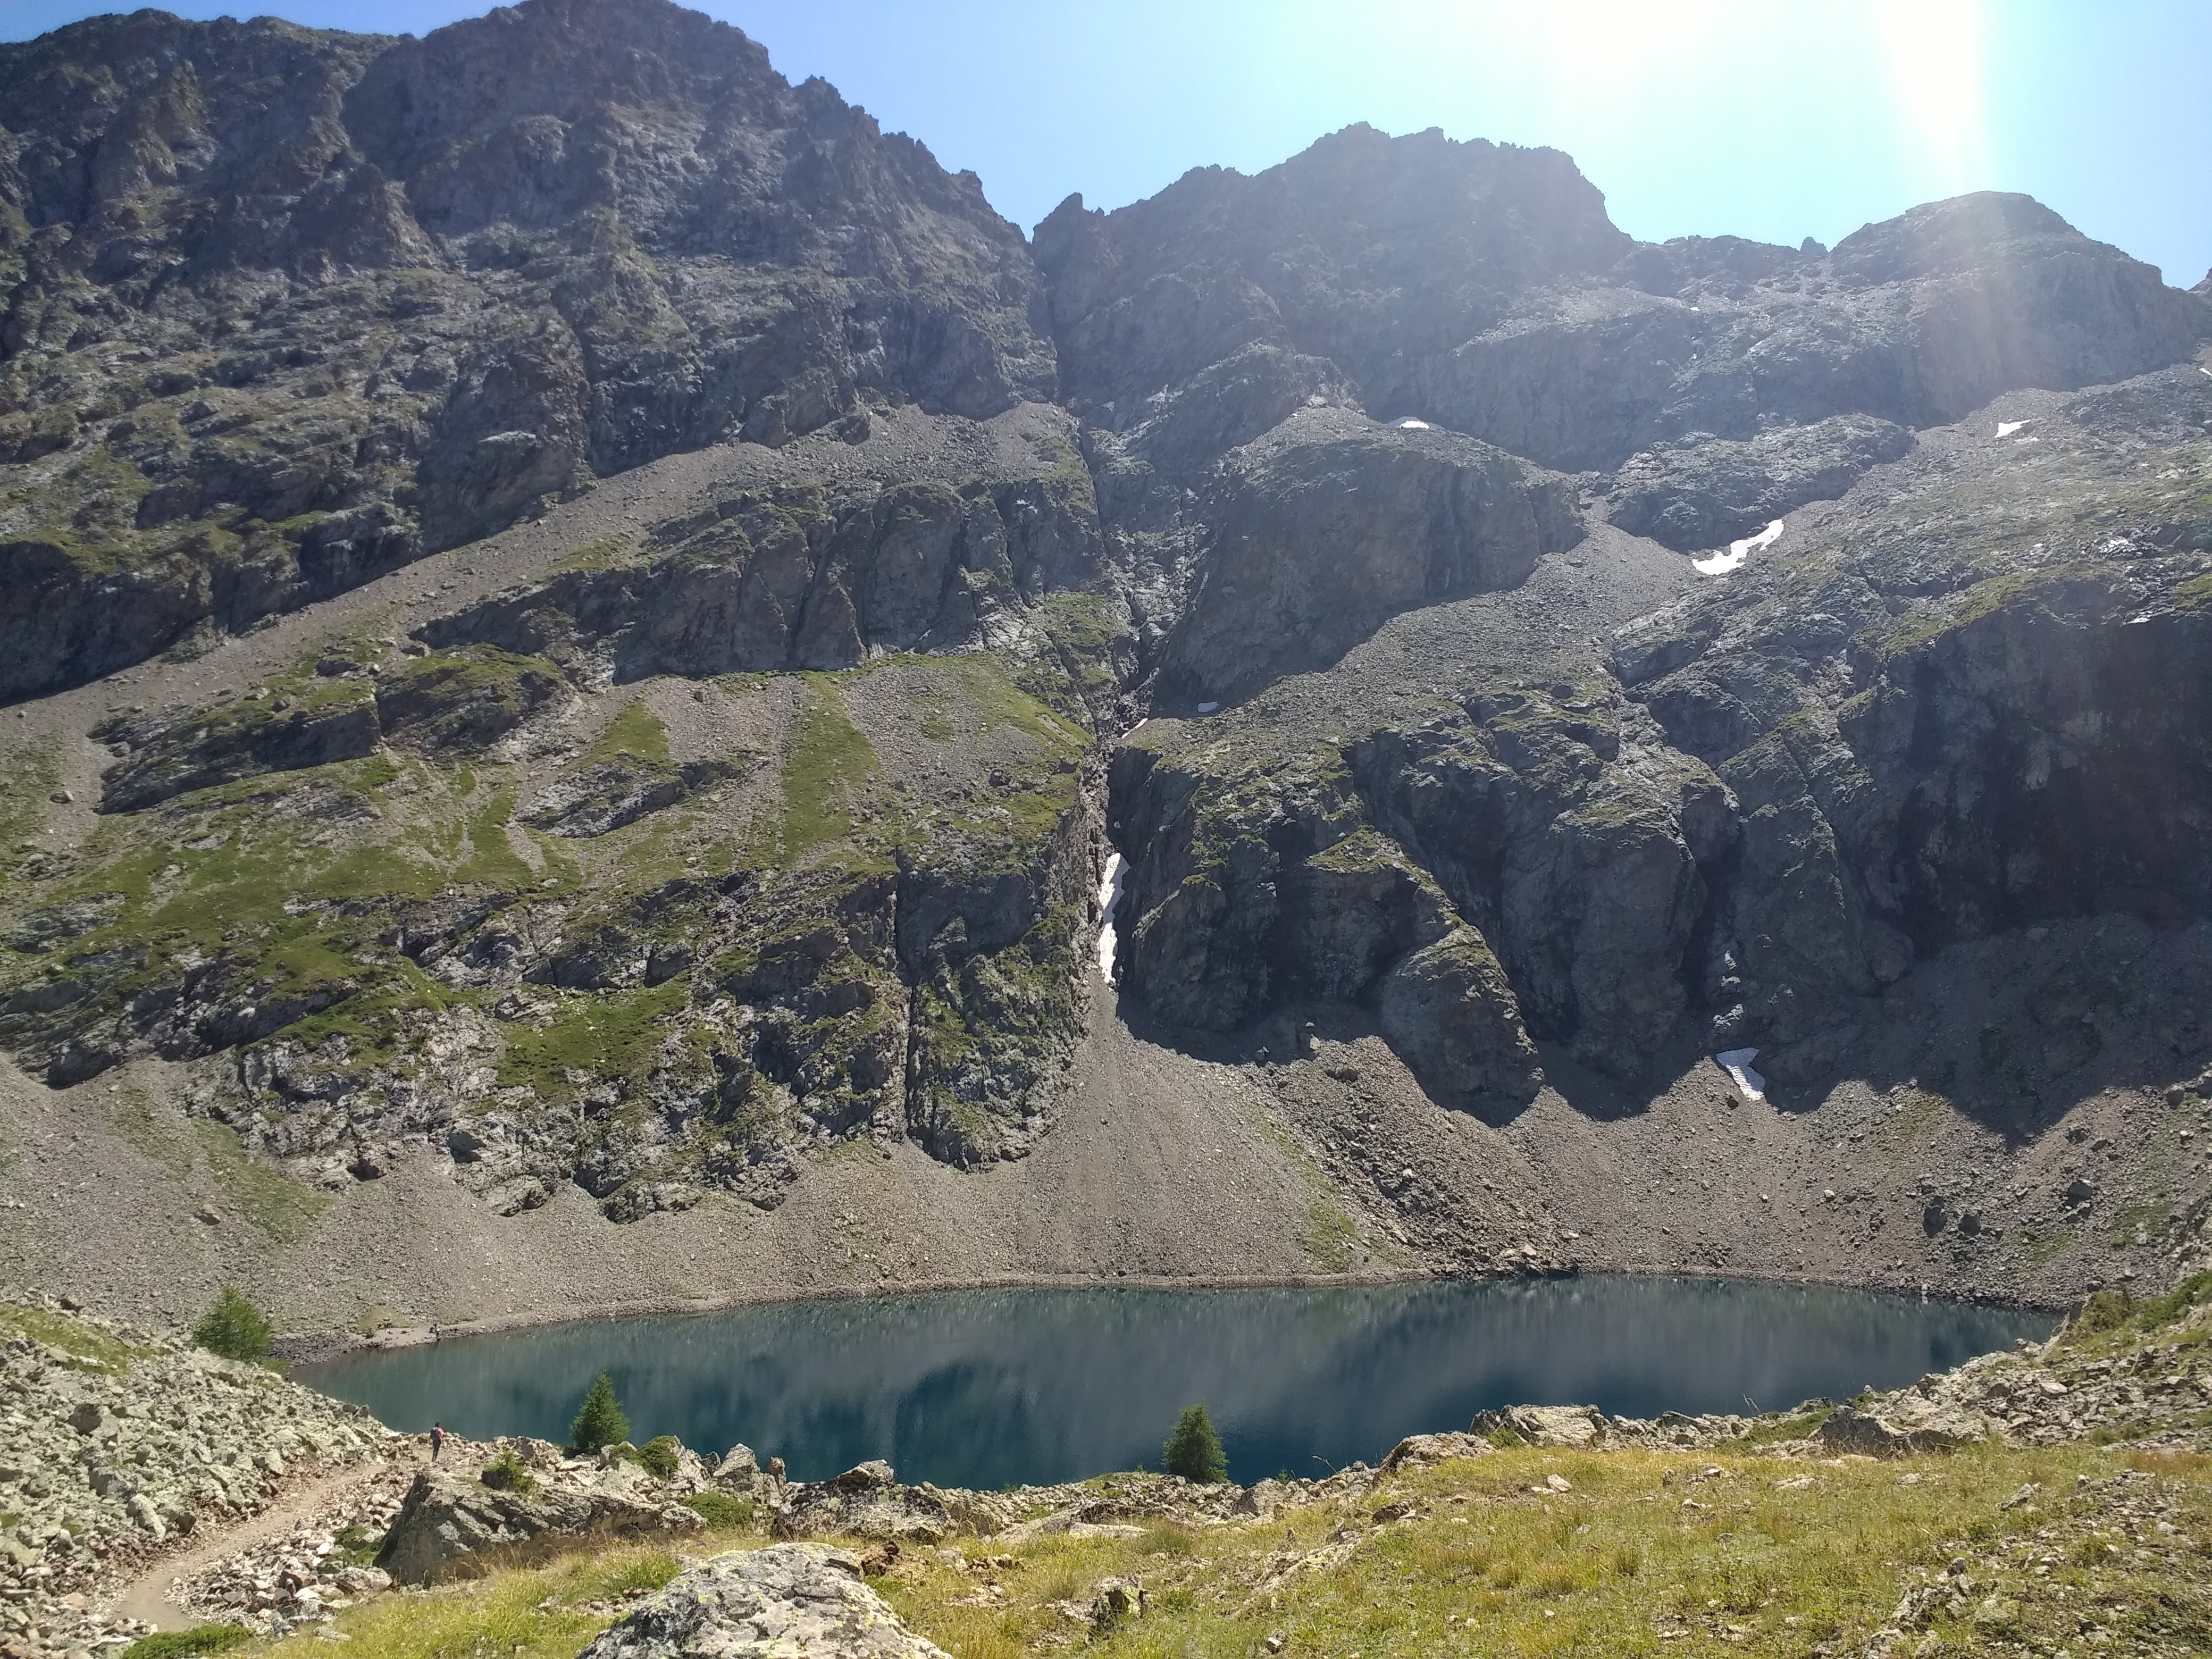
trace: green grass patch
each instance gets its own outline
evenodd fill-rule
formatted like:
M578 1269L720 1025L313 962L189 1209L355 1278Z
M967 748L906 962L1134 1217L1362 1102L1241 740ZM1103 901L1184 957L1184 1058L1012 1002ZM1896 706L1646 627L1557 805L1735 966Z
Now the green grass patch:
M1299 1242L1307 1256L1317 1269L1327 1273L1342 1273L1352 1267L1358 1238L1358 1228L1342 1207L1328 1198L1316 1196L1310 1203L1304 1222L1300 1230Z
M1941 1127L1955 1110L1950 1101L1941 1094L1920 1089L1908 1095L1899 1109L1877 1125L1874 1137L1875 1143L1893 1155L1916 1152L1931 1141Z
M183 1631L156 1632L135 1641L124 1650L124 1659L197 1659L198 1656L214 1654L250 1641L252 1633L243 1626L221 1623L204 1625Z
M609 761L621 757L649 765L665 767L672 763L667 731L664 723L639 697L626 703L592 745L586 758L589 762Z
M2031 1228L2020 1234L2022 1259L2030 1268L2040 1268L2055 1260L2076 1242L2076 1235L2069 1230L2060 1228Z
M154 1351L132 1346L103 1330L67 1315L27 1306L0 1304L0 1330L26 1337L67 1354L85 1369L119 1374L135 1359L149 1355Z
M2164 1231L2174 1219L2172 1206L2162 1194L2125 1205L2113 1216L2111 1239L2114 1244L2131 1244L2137 1231L2141 1231L2154 1237Z
M1741 1437L1741 1443L1748 1448L1808 1438L1817 1433L1834 1411L1834 1407L1825 1407L1794 1414L1779 1416L1757 1423Z
M198 1125L200 1142L210 1168L234 1211L276 1243L289 1244L305 1236L331 1201L330 1195L290 1178L247 1155L235 1131L228 1125L204 1121Z
M352 1640L351 1653L384 1659L471 1659L477 1656L497 1656L497 1659L572 1659L618 1615L604 1606L633 1591L660 1589L680 1570L680 1562L666 1549L641 1546L619 1546L561 1557L544 1565L513 1569L486 1561L482 1577L422 1595L380 1596L339 1613L336 1631ZM311 1625L267 1650L287 1659L323 1659L331 1647Z
M514 850L507 831L517 795L512 784L493 787L480 809L472 813L467 820L469 857L453 873L455 882L490 886L507 891L536 886L540 878L529 864Z
M659 986L629 992L597 995L580 994L568 1000L559 1014L544 1027L507 1026L499 1074L501 1086L524 1086L546 1100L570 1099L586 1079L607 1077L640 1082L650 1071L671 1020L689 1001L688 977L680 975Z
M188 1176L194 1164L193 1143L179 1126L167 1124L157 1115L149 1096L142 1089L129 1085L110 1100L109 1118L119 1133L132 1146L151 1160L179 1176Z
M709 1528L717 1531L737 1531L749 1529L754 1525L755 1506L751 1499L710 1489L688 1495L678 1500L701 1516Z
M805 690L791 721L784 748L782 779L784 800L780 828L781 862L798 864L823 848L848 842L854 836L854 807L880 787L882 778L878 760L866 738L852 720L835 679L825 674L805 675Z
M13 872L16 864L16 848L38 833L52 805L48 799L61 780L58 741L51 738L12 752L0 762L0 868Z

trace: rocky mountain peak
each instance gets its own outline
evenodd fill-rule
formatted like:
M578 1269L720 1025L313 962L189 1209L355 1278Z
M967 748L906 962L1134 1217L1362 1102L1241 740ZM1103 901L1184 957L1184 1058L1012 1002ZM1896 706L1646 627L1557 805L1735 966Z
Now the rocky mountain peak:
M148 1095L312 1187L304 1208L428 1170L469 1227L595 1201L606 1219L745 1200L811 1287L957 1259L906 1226L821 1255L819 1191L881 1166L923 1208L1048 1193L1054 1225L1106 1188L1020 1188L910 1175L925 1158L1297 1194L1206 1270L1297 1273L1388 1237L1428 1263L1524 1272L1611 1219L1544 1232L1486 1198L1495 1172L1563 1193L1582 1178L1545 1125L1647 1158L1638 1114L1667 1090L1711 1130L1766 1101L1859 1123L1875 1091L1927 1086L2023 1146L2100 1091L2178 1084L2209 1054L2206 304L2025 198L1986 193L1915 209L1831 251L1714 235L1640 244L1565 155L1360 125L1249 177L1225 167L1109 213L1070 198L1025 241L961 175L734 29L658 0L526 0L420 41L161 15L101 20L0 51L0 1125L11 1146L123 1109L6 1115L45 1085L69 1091L154 1060ZM1278 1113L1351 1207L1401 1228L1308 1212L1306 1177L1223 1180L1202 1161L1135 1150L1212 1145L1207 1113ZM1754 1047L1765 1083L1717 1103L1711 1054ZM1186 1194L1115 1236L1150 1250L1188 1231ZM1084 1271L1091 1246L1044 1240L1024 1271Z
M1838 278L1861 286L1953 276L2068 253L2125 259L2116 248L2092 241L2055 212L2023 193L1982 191L1917 206L1893 219L1866 226L1839 241L1830 256Z

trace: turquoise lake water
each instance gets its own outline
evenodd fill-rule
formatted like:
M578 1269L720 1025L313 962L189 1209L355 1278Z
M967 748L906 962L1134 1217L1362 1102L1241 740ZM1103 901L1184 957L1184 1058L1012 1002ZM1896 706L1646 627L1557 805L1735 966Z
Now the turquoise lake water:
M1508 1404L1590 1403L1617 1415L1780 1409L1814 1396L1844 1398L1869 1384L1887 1389L2054 1328L2048 1315L1832 1288L1722 1280L1592 1276L1559 1280L1425 1283L1379 1287L1206 1291L1009 1289L774 1305L704 1315L586 1322L355 1356L299 1374L314 1387L367 1406L392 1426L422 1430L435 1418L471 1437L520 1433L560 1440L593 1375L611 1371L638 1441L665 1431L703 1451L740 1443L786 1459L793 1479L821 1479L872 1456L889 1459L903 1480L979 1488L1067 1480L1158 1461L1161 1443L1182 1407L1205 1401L1222 1432L1234 1477L1246 1482L1283 1471L1316 1476L1352 1461L1375 1462L1406 1433L1463 1428L1476 1409Z

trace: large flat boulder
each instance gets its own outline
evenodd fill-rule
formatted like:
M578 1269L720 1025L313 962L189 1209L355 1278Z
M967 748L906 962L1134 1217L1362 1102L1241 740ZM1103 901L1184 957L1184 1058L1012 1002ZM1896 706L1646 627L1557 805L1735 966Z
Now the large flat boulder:
M860 1564L852 1554L818 1545L787 1543L720 1556L684 1572L602 1634L585 1652L585 1659L678 1659L678 1656L738 1659L743 1656L807 1656L807 1659L945 1659L941 1650L905 1627L888 1606L861 1581Z

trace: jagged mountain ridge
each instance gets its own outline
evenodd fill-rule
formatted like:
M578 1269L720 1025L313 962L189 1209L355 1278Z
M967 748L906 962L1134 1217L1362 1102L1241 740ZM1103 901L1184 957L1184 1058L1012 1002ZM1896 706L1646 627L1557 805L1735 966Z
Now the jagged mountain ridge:
M1876 1049L1900 999L1988 994L1965 1068L1929 1051L1947 1102L2019 1149L2099 1094L2191 1066L2207 730L2197 587L2206 553L2204 304L2021 197L1934 204L1819 252L1715 239L1636 245L1564 155L1351 128L1255 179L1209 168L1113 215L1064 204L1026 243L980 191L816 82L790 88L739 32L660 3L532 0L413 43L135 14L3 49L0 589L18 707L2 1042L52 1087L99 1090L120 1075L323 1191L350 1195L420 1159L502 1218L588 1200L624 1222L742 1197L766 1215L862 1146L1002 1168L1060 1143L1096 1093L1100 1021L1266 1085L1361 1250L1471 1268L1563 1261L1571 1180L1534 1205L1480 1193L1504 1141L1455 1150L1427 1196L1338 1130L1389 1097L1534 1139L1556 1098L1601 1122L1680 1089L1713 1046L1760 1046L1777 1083L1814 1101L1916 1066ZM2136 914L2157 923L2012 990L1954 955L2024 929ZM1091 994L1099 865L1123 853L1119 1010ZM1747 573L1700 586L1682 558L1788 514L1790 536ZM1308 1218L1259 1252L1274 1270L1334 1258L1339 1229ZM1968 1278L2028 1272L2008 1256L1929 1232ZM2008 396L2036 447L1972 436ZM82 684L137 662L149 696Z

